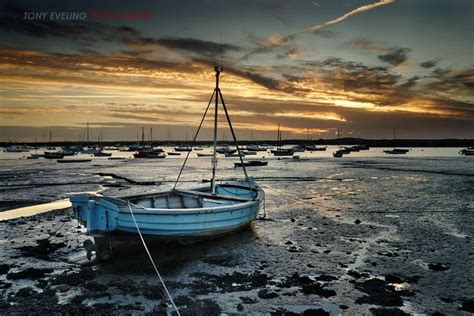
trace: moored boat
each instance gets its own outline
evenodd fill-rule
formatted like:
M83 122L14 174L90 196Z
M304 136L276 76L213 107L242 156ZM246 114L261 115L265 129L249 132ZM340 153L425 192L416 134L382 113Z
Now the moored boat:
M407 153L408 151L409 153L409 149L396 148L394 147L392 150L384 150L384 153L388 154L397 155L402 155ZM396 140L396 128L394 127L393 131L393 135L394 145L395 146Z
M288 149L278 148L280 149L272 150L271 149L271 153L275 156L293 156L294 152L292 149Z
M214 155L211 153L196 153L197 157L211 157Z
M163 149L159 148L149 148L145 149L142 149L140 150L136 153L134 155L135 158L165 158L166 156Z
M474 154L474 148L470 147L463 149L459 152L459 154L469 156L473 156Z
M301 145L296 145L298 146L293 146L291 149L295 152L305 152L306 148L305 146Z
M44 158L47 159L61 159L65 157L64 153L60 152L46 152L48 151L44 152Z
M408 149L395 148L391 150L384 150L384 153L389 154L397 154L395 155L405 154L410 150Z
M29 159L36 159L43 158L44 156L44 154L31 154L31 155L26 158Z
M237 167L248 166L246 167L263 166L267 166L268 162L269 161L255 160L250 160L242 162L238 162L234 163L234 166Z
M101 150L99 150L93 153L94 157L108 157L112 156L112 153L108 153Z
M182 146L175 147L174 150L178 152L187 152L192 151L192 147L190 146L186 146L182 145Z
M243 154L247 156L248 155L257 155L257 152L255 151L251 151L245 150L241 152L243 153Z
M216 148L216 152L222 154L233 154L237 152L237 150L229 147L230 146L226 145L221 147Z
M316 151L326 151L327 147L323 146L325 147L319 147L315 145L307 145L309 146L305 146L306 150L311 151L309 152Z
M267 147L259 145L248 145L247 147L246 145L246 149L249 151L251 151L258 152L267 151Z
M60 163L81 163L90 162L93 160L91 159L58 159L57 162Z

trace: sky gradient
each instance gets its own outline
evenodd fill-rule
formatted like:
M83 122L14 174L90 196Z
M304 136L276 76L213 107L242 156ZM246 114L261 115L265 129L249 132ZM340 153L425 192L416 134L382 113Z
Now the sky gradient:
M466 0L439 1L423 0L348 1L329 0L297 1L206 1L107 1L91 4L62 1L0 1L0 141L12 140L25 141L40 140L52 130L54 140L80 140L84 138L86 122L90 122L93 138L101 134L105 140L134 140L143 127L153 127L154 139L184 139L186 134L191 137L209 100L214 84L213 64L224 65L221 88L240 139L275 139L277 123L281 125L284 138L334 138L339 128L345 136L368 138L391 138L395 126L398 138L474 138L474 1ZM81 20L25 19L24 12L87 12L87 19ZM153 17L134 20L93 18L92 12L151 13ZM208 121L200 139L211 138L211 125Z

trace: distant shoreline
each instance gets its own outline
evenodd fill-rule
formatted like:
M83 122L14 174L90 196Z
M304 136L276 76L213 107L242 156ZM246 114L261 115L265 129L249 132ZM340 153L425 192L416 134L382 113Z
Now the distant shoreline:
M239 145L257 144L280 145L296 145L300 144L305 145L367 145L371 147L467 147L474 146L474 139L399 139L395 140L391 139L371 139L349 138L343 138L339 139L318 139L314 140L298 139L290 139L280 142L273 140L239 140ZM138 143L146 145L163 146L177 146L191 143L191 141L179 140L170 141L166 140L147 141L143 142L139 141L114 140L116 141L101 141L100 146L111 146L120 145L124 146ZM65 141L59 142L36 142L0 142L0 147L4 147L14 145L43 146L72 146L76 145L87 146L89 143L82 141L75 141L71 142ZM196 141L195 145L211 145L213 141ZM233 144L233 140L219 140L217 144ZM88 145L93 146L99 145L97 142L90 142Z

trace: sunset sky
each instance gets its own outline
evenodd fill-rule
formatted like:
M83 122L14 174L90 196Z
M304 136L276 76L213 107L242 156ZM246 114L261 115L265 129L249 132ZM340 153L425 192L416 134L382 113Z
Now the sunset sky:
M167 139L169 131L174 139L183 139L195 130L214 88L213 64L224 65L221 88L240 139L275 139L277 124L281 124L284 138L306 138L308 130L312 138L334 138L338 128L347 136L367 138L391 138L395 126L398 138L474 138L474 0L388 0L382 1L300 0L232 1L219 0L169 1L86 1L0 1L0 141L41 139L52 130L54 140L78 140L84 137L86 122L90 123L93 138L102 133L104 140L135 139L144 125L147 131L153 126L154 139ZM150 14L138 19L123 18L111 19L93 15L106 12ZM52 12L87 13L86 19L64 20L50 19ZM48 12L48 19L26 19L24 12ZM200 139L210 139L211 124L209 120Z

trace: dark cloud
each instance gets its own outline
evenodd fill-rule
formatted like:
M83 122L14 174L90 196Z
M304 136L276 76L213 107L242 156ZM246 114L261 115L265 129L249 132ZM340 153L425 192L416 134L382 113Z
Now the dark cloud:
M140 31L128 26L113 26L91 21L62 21L40 20L26 20L17 15L13 17L11 14L0 16L0 30L25 34L29 36L42 38L51 37L57 37L91 43L98 43L103 41L110 42L116 42L133 48L138 47L139 51L135 53L149 52L158 46L193 53L198 55L209 56L224 54L233 51L240 51L240 48L232 44L218 43L191 38L167 37L160 38L144 37Z
M380 60L390 64L394 66L398 66L404 62L408 59L408 54L411 50L412 49L405 47L401 47L403 48L397 48L395 49L391 52L387 54L381 55L377 55Z
M436 68L431 72L431 76L428 77L433 80L428 86L432 91L437 92L449 92L461 95L474 95L474 68L467 69L459 71L448 69Z
M315 67L315 71L323 77L326 84L329 87L358 92L372 93L382 95L392 90L400 78L400 75L392 73L385 67L370 67L358 62L348 61L338 58L329 58L320 62L307 62L303 64L306 66Z
M420 66L424 68L431 68L436 66L439 61L440 60L427 60L429 61L425 61L421 63L420 62Z
M351 48L352 48L360 50L364 50L372 52L377 52L381 53L382 52L386 53L391 52L397 49L398 48L388 48L377 45L373 42L367 39L359 38L351 40L348 44Z
M313 32L313 34L324 38L333 38L337 36L337 32L329 30L324 30L320 29L322 30L317 30Z
M168 48L175 49L184 50L199 53L205 55L214 55L223 54L229 51L238 51L241 49L235 45L227 44L222 44L190 38L165 37L165 38L156 39L155 43L161 46L164 46Z
M280 52L280 57L283 56L281 52L282 49L295 49L290 47L289 48L289 43L293 40L297 38L297 34L292 34L284 37L276 36L272 36L265 38L258 38L252 34L247 34L246 38L255 45L258 47L252 49L237 60L238 61L246 60L253 55L262 54L276 53Z

